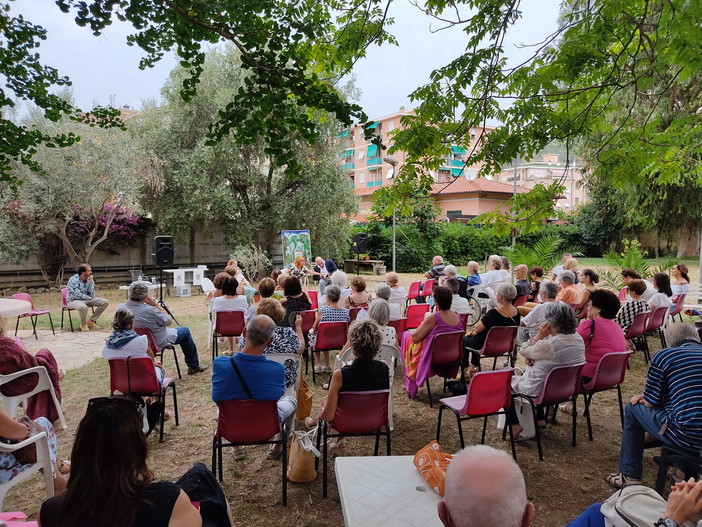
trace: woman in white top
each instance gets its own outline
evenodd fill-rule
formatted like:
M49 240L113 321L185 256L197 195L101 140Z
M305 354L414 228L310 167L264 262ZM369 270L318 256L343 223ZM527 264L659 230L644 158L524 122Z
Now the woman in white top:
M664 273L658 273L654 275L653 280L654 286L657 291L649 300L648 304L650 311L654 311L656 308L663 307L667 307L669 308L673 306L673 302L671 301L672 293L669 276Z
M385 275L385 280L386 284L390 287L391 293L388 301L392 303L396 303L404 305L407 295L405 288L399 285L399 277L396 273L392 272Z
M689 279L687 266L684 264L678 264L673 266L671 273L673 279L671 284L671 288L673 296L671 300L673 303L677 301L677 296L684 294L688 294L690 291Z
M222 281L221 288L222 294L212 300L211 308L215 322L215 331L216 329L216 312L222 312L241 311L245 314L248 309L248 303L245 296L237 293L239 285L238 281L234 277L230 276L226 279ZM227 337L230 352L235 350L234 346L233 337Z
M139 335L133 330L134 313L128 308L120 308L115 313L112 326L113 331L108 338L102 350L103 357L107 359L142 358L151 358L154 364L157 377L160 383L163 380L165 373L161 364L155 357L152 349L150 349L148 339L146 335Z

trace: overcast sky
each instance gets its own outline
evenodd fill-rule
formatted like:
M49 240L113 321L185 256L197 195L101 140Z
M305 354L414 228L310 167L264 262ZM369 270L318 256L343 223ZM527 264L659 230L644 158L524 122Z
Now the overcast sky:
M33 22L40 24L49 32L38 51L44 64L58 68L59 72L73 81L73 91L77 106L83 109L91 108L95 103L106 105L113 96L116 107L126 105L140 110L143 101L152 98L160 100L160 90L176 62L172 56L167 56L154 68L143 71L138 68L139 59L144 55L140 48L126 46L126 37L132 30L130 25L115 22L101 37L94 37L88 28L77 27L70 16L61 13L52 0L14 0L10 5L12 14L20 13ZM464 52L466 37L458 27L432 34L429 26L440 27L436 21L432 21L406 0L394 0L390 12L396 23L388 29L399 40L399 46L370 47L367 58L358 62L354 70L357 86L362 92L360 103L370 118L378 118L397 111L401 105L412 108L408 95L427 81L429 73ZM522 0L523 19L511 30L505 48L511 60L517 61L529 51L519 48L518 44L535 44L556 28L556 21L560 2L556 0Z

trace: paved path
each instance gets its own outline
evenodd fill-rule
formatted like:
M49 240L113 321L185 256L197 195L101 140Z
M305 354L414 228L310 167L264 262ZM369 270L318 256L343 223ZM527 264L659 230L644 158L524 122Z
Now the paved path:
M57 328L55 337L49 329L45 330L41 329L37 330L38 340L33 337L31 329L18 331L18 336L22 338L27 349L33 353L43 348L48 348L55 357L60 368L66 371L80 367L101 356L104 343L110 333L101 330L86 332L76 331L78 332L62 331ZM14 331L8 332L8 336L12 336Z

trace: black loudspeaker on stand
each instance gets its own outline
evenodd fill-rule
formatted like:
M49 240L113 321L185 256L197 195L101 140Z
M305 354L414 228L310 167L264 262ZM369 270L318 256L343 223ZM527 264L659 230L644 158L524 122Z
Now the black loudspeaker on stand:
M357 256L356 267L356 274L359 275L359 266L360 254L364 254L368 252L368 233L359 232L354 235L352 247L353 251Z
M176 324L180 325L163 300L163 267L173 265L174 259L174 242L172 236L165 235L155 236L152 245L152 251L151 255L153 260L154 265L159 266L159 277L160 291L158 304L162 307L167 314L174 320Z

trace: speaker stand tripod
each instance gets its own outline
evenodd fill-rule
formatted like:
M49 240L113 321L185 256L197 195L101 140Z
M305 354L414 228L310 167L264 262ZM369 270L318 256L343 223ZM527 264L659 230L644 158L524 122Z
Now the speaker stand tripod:
M159 286L160 291L158 303L161 308L171 317L178 326L180 326L180 324L170 310L166 304L163 300L163 289L164 285L163 280L163 267L160 267L160 275L159 280L160 288Z

